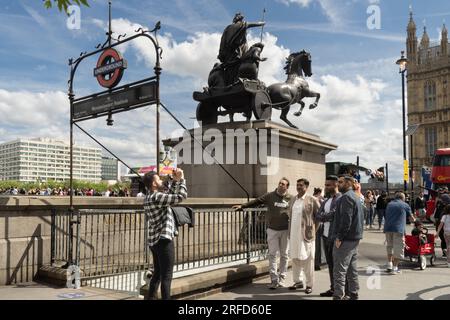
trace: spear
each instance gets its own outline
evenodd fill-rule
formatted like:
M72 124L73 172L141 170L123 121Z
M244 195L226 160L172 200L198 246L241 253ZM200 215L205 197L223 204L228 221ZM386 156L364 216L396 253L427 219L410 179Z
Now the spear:
M260 42L262 43L263 34L264 24L261 26L261 31ZM265 8L263 9L262 22L265 22L264 20L265 18L266 9Z

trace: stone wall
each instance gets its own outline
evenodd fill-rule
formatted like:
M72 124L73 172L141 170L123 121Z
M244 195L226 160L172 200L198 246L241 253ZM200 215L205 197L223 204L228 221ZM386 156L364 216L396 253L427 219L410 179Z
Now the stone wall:
M34 279L40 267L44 265L50 265L51 239L51 214L53 208L59 211L69 210L69 197L21 197L17 196L9 197L0 196L0 285L28 282ZM142 209L143 198L108 198L86 197L74 197L74 204L75 208L96 209ZM247 199L198 199L190 198L183 203L194 208L210 208L231 207L231 205L243 202Z

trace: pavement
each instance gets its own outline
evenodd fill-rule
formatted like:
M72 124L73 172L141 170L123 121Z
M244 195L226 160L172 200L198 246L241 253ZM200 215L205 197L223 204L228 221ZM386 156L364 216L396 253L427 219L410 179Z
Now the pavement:
M5 286L0 286L0 300L134 300L139 299L135 296L133 296L128 293L90 287L82 287L79 289L71 289L58 287L47 284L34 282Z
M418 263L407 261L400 263L401 274L390 274L385 271L387 260L383 232L376 230L366 230L359 248L358 268L360 289L359 295L361 300L450 300L450 270L440 248L436 248L437 259L433 267L428 263L426 270L420 270ZM257 279L250 284L241 286L203 298L207 300L254 300L331 300L331 298L320 297L320 293L326 291L331 287L327 267L315 272L315 282L312 294L306 296L304 289L292 291L286 287L273 290L267 289L271 279L267 276ZM286 283L287 287L292 284L292 273L289 269ZM407 226L407 231L410 232L412 226ZM437 240L437 246L440 246L440 240Z
M385 272L386 254L383 232L376 230L367 230L364 234L364 238L360 244L358 265L360 289L360 299L367 300L450 300L450 271L439 247L441 241L437 239L437 246L436 253L437 259L433 267L429 265L425 270L420 270L418 263L406 261L400 264L401 274L393 275ZM36 282L0 287L0 300L135 300L142 299L142 296L131 295L130 293L90 287L82 287L78 289L69 289ZM210 300L328 300L332 298L321 298L318 293L328 290L330 285L327 267L323 267L320 271L315 271L315 282L312 295L305 295L304 290L292 291L287 288L279 288L271 291L267 287L270 281L268 276L257 278L250 284L242 285L226 291L209 295L199 299ZM287 278L287 286L291 285L292 274L290 269ZM412 226L407 226L408 233Z

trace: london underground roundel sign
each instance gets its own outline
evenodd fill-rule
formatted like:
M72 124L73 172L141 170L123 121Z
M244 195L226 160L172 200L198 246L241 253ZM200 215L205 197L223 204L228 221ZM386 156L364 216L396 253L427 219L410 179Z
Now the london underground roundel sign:
M118 51L112 48L108 48L101 54L99 58L95 69L94 70L94 75L101 86L109 89L115 87L120 81L123 75L124 71L127 67L127 62Z

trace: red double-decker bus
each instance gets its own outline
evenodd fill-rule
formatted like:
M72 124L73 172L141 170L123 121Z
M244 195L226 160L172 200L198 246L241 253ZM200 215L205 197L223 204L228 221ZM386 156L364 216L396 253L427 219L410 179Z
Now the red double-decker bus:
M436 190L441 187L445 187L446 186L450 188L450 148L443 149L437 149L434 156L431 177L433 185L433 189Z
M437 194L437 190L446 186L450 189L450 148L446 148L444 149L437 149L434 156L431 175L432 187L429 199L426 204L426 215L427 219L430 219L430 216L434 213L435 209L435 201Z

